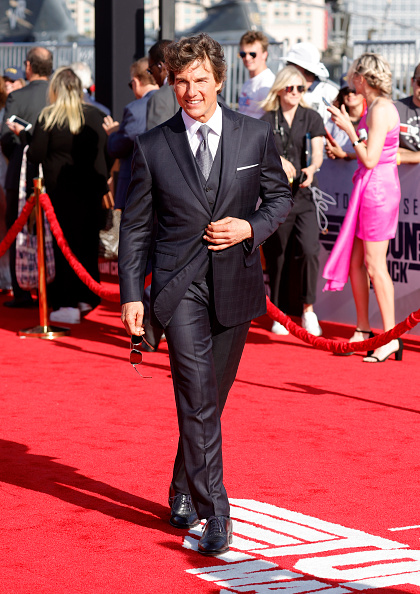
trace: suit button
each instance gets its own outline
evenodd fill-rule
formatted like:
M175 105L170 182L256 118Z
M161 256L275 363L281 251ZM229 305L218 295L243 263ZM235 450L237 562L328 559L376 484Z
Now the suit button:
M209 204L212 205L214 204L214 200L209 200Z
M205 192L207 192L211 191L211 188L207 187L205 187Z

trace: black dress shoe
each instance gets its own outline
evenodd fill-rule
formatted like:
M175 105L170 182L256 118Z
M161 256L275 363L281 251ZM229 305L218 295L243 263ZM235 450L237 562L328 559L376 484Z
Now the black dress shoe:
M175 492L171 485L169 493L169 504L171 511L170 524L177 528L188 529L200 523L199 519L191 500L191 496L184 494Z
M229 551L229 546L232 541L232 522L229 516L212 516L208 519L204 528L203 533L198 545L198 550L201 554L208 555L217 555Z

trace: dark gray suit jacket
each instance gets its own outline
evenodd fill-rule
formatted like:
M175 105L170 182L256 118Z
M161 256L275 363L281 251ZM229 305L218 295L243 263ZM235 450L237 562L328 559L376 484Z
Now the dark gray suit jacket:
M165 84L157 90L150 99L147 105L147 121L146 130L149 130L162 123L165 122L177 113L180 108L172 85Z
M244 219L250 222L255 234L251 250L245 243L212 253L212 263L216 314L220 323L226 326L235 326L265 313L265 291L258 247L285 219L292 205L291 192L276 149L272 132L268 123L223 108L221 177L216 202L212 211L199 177L180 112L167 122L136 138L131 181L120 229L119 270L122 303L142 300L145 274L153 228L154 212L157 216L158 226L152 262L152 318L164 327L169 322L174 311L208 255L208 245L203 239L204 230L209 223L229 216ZM256 207L259 196L262 201L258 211Z
M24 87L9 94L6 103L1 132L1 143L2 151L9 161L4 188L17 190L19 186L19 180L23 149L21 142L17 135L10 131L5 122L12 115L16 115L32 124L32 128L29 135L33 132L38 116L41 111L47 104L48 81L42 80L34 80ZM30 189L32 186L32 178L38 175L33 168L28 166L28 173L27 177Z

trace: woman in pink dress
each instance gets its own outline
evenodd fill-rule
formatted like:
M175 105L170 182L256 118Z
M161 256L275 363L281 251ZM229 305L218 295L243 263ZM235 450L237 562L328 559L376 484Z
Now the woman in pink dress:
M354 61L348 75L353 87L366 98L368 109L362 119L356 132L345 109L329 108L334 122L346 132L356 151L359 166L354 175L354 186L347 212L338 238L324 269L323 275L327 280L324 290L342 290L349 274L357 313L357 328L349 342L366 340L371 334L368 311L370 280L373 284L385 331L391 330L395 325L394 300L394 287L387 268L386 256L389 240L395 237L398 222L399 204L401 195L396 160L399 143L399 118L397 110L390 99L392 76L388 63L378 54L364 53ZM366 356L362 361L374 363L382 362L395 353L395 360L402 360L402 339L395 339Z

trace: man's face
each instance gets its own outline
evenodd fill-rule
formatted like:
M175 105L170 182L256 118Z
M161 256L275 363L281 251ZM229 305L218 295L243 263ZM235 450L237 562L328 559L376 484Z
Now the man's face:
M247 68L251 77L255 76L259 74L266 69L266 63L268 52L264 52L261 43L258 41L251 44L245 44L240 47L240 52L241 58L244 53L246 55L242 58L244 66Z
M289 64L293 66L304 76L307 83L311 84L315 79L315 75L312 73L306 70L302 67L298 65L291 62L286 63L289 65Z
M420 67L418 67L412 80L413 94L413 100L416 106L420 107Z
M192 118L203 123L207 122L215 112L217 105L217 92L222 88L222 83L217 83L215 79L209 59L206 57L206 61L202 63L195 61L190 64L181 72L175 73L174 90L179 104L186 113Z
M153 62L149 54L148 59L148 72L152 75L159 87L163 86L165 79L167 75L166 69L161 62Z

